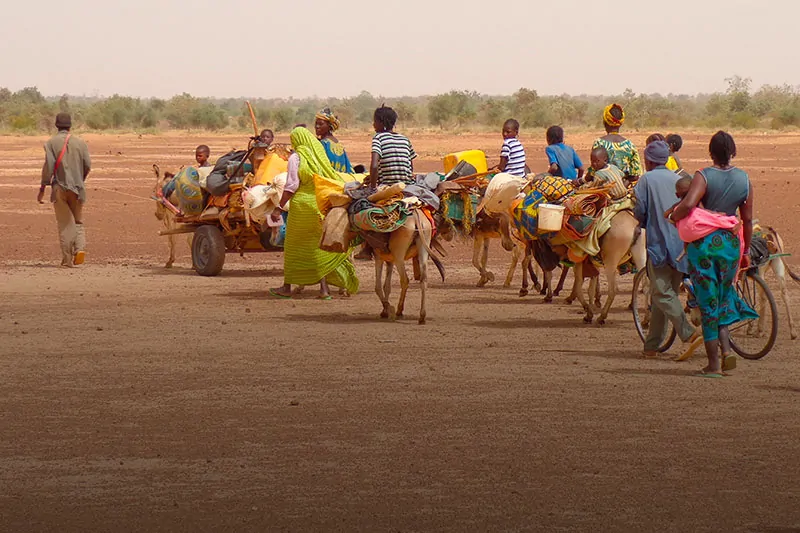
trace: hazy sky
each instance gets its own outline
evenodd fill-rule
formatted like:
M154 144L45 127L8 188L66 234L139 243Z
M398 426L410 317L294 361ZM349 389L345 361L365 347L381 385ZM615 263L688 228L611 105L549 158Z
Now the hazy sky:
M204 96L258 96L262 97L351 96L363 90L386 96L432 94L458 88L492 94L509 94L524 86L546 94L613 94L630 87L636 92L689 93L723 90L725 78L735 74L753 78L755 87L766 83L800 85L800 47L797 26L800 15L799 0L671 0L667 1L539 0L453 1L431 0L347 0L325 2L314 0L136 0L118 3L112 0L42 0L38 2L8 1L2 6L3 30L0 35L0 85L14 90L35 84L44 94L168 96L183 92Z

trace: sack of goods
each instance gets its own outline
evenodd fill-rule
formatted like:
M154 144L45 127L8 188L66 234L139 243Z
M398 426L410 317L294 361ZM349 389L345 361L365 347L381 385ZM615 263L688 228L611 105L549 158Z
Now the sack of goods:
M243 162L247 152L245 151L235 151L224 155L218 159L213 169L207 178L205 188L213 196L223 196L230 192L231 184L242 183L244 175L251 170L251 166Z
M269 221L269 217L279 204L286 181L286 172L273 177L271 185L258 185L244 190L242 197L243 208L247 211L250 217L259 224L263 224Z
M346 207L335 207L330 209L323 222L321 236L319 246L322 250L335 253L345 253L349 250L351 242L355 236L350 227L350 222L348 213Z
M178 199L180 209L183 214L188 215L199 215L204 209L203 192L199 182L199 174L196 168L191 166L183 169L174 177L175 189L175 193Z

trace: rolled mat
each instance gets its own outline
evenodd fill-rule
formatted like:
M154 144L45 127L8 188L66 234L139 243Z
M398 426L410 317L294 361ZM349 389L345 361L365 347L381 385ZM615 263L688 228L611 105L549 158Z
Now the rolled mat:
M371 231L383 233L389 233L394 231L404 225L408 215L402 208L402 204L392 204L384 207L376 207L365 209L351 215L350 220L352 227L358 231Z
M608 203L608 195L593 194L576 194L564 200L563 204L567 213L571 215L583 215L591 217L595 217Z

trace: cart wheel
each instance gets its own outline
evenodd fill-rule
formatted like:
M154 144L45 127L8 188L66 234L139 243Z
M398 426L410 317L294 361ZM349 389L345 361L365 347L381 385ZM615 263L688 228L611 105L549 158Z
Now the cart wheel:
M192 257L194 268L199 275L206 276L216 276L222 271L225 259L226 249L223 235L217 227L210 225L203 225L195 230L192 245Z

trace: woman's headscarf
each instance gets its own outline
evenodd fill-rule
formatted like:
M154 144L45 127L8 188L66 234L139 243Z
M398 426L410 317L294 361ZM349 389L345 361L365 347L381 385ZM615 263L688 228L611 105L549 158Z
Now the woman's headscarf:
M603 114L603 119L604 123L610 126L615 127L621 127L625 120L625 114L623 108L618 104L614 103L609 105L605 107ZM618 119L613 116L611 112L615 108L619 110L620 118Z
M329 123L331 132L336 131L340 126L340 122L336 116L332 112L329 108L325 108L315 115L315 119L320 119Z
M300 165L298 171L299 174L311 178L315 174L340 182L342 178L336 173L331 165L322 145L313 133L304 127L297 127L292 130L290 137L293 149L300 156Z

